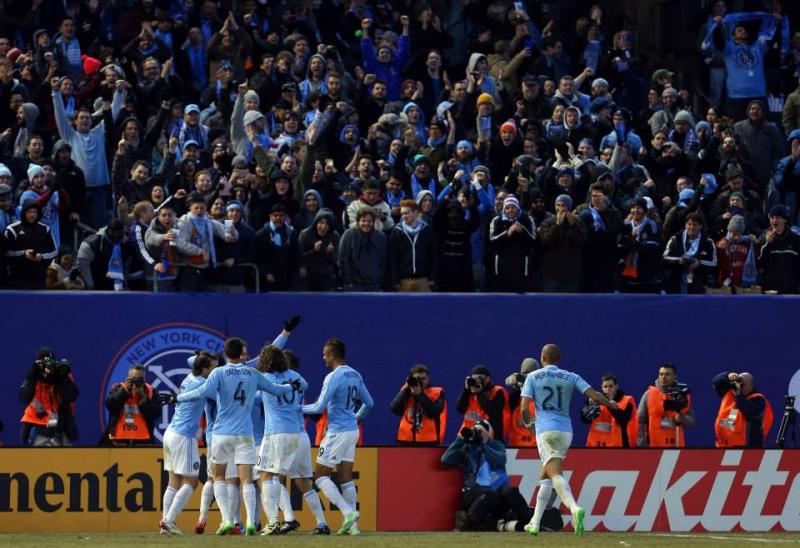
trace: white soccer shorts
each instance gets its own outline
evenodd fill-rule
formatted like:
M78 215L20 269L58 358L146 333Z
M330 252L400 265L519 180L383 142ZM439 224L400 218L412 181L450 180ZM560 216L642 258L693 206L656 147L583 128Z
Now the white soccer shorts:
M239 436L233 435L215 434L212 439L212 443L210 451L210 459L213 464L225 464L232 463L237 465L241 464L246 465L254 465L256 461L256 451L253 443L252 436Z
M316 462L326 467L333 468L342 462L354 462L355 451L359 435L359 430L334 433L327 431L320 445Z
M551 459L555 458L564 459L571 444L572 438L572 433L556 431L547 431L536 434L536 440L541 462L544 467Z
M257 469L274 474L286 475L292 478L312 478L310 443L307 433L278 433L264 436L259 452Z
M194 436L186 436L176 433L168 428L164 435L163 442L164 470L169 471L182 476L198 476L200 467L200 458L197 440Z

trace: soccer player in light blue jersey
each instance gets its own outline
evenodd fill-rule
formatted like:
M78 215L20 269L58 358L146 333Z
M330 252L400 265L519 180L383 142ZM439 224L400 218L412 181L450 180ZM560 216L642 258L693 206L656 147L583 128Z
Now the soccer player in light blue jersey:
M547 344L542 348L541 355L542 368L529 374L523 386L521 399L522 419L529 430L533 425L528 409L530 401L534 401L536 413L535 420L535 433L542 466L534 514L529 524L525 526L525 530L534 535L538 535L541 518L554 488L561 500L570 510L576 535L581 536L584 532L584 509L578 506L573 496L569 485L562 475L562 464L572 440L572 427L569 412L570 402L575 389L593 400L613 409L618 409L617 404L595 390L577 374L560 368L561 350L556 344Z
M182 535L176 524L177 517L183 509L197 486L200 464L197 434L198 427L205 402L202 399L178 403L173 416L163 438L164 468L169 474L169 483L163 497L163 514L160 525L161 535ZM192 371L181 383L179 393L185 393L200 387L205 382L211 371L214 364L214 356L207 352L202 352L186 361L192 367Z
M309 437L305 429L303 413L303 397L308 385L300 374L290 369L287 357L277 346L269 345L261 349L259 369L275 384L294 383L299 389L288 396L274 396L266 393L262 396L266 418L265 432L259 453L257 469L261 472L263 505L269 521L261 535L286 534L300 527L292 514L282 526L278 522L278 511L281 488L285 486L281 476L290 476L301 490L304 499L318 522L314 534L329 534L330 530L326 523L320 499L311 482L312 474Z
M240 338L231 338L225 341L224 352L229 363L213 370L204 384L194 390L178 395L178 402L199 399L216 394L218 406L209 457L214 465L214 492L222 517L222 523L216 534L225 535L234 527L232 520L225 481L226 464L231 460L237 465L247 517L246 522L246 533L249 537L258 533L255 526L256 492L253 483L253 469L256 453L252 438L253 432L251 414L257 389L276 395L292 393L293 387L289 385L275 385L256 370L241 362L246 352L246 343Z
M329 421L327 431L320 445L314 477L317 486L333 504L339 508L344 517L343 523L337 534L358 534L356 523L358 519L356 488L352 481L352 475L355 450L358 438L358 422L367 415L374 405L373 399L367 390L361 375L345 363L345 346L342 340L334 338L327 340L323 348L323 361L332 371L325 377L319 398L315 403L302 406L303 413L309 415L318 415L327 409ZM341 484L341 493L329 477L336 467ZM362 406L356 410L359 401Z

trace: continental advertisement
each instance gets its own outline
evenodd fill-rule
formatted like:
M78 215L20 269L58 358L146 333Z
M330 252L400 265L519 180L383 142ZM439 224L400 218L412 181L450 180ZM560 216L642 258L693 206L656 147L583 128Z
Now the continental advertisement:
M6 532L136 532L157 531L162 509L162 495L168 483L167 474L162 470L163 454L161 448L64 449L0 449L0 530ZM358 448L354 472L361 515L359 526L362 531L376 531L378 448ZM178 526L185 531L192 531L198 515L201 492L197 489L178 520ZM290 489L293 508L303 528L311 530L315 523L312 514L303 503L302 494L292 485ZM342 518L338 509L331 510L326 499L322 497L327 519L332 528L338 528ZM209 528L215 528L219 521L219 514L215 503L209 515ZM205 458L200 469L205 469Z

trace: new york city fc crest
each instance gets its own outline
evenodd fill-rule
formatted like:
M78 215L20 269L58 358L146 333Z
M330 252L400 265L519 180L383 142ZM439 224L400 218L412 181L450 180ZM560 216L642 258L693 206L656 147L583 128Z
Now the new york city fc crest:
M131 365L140 364L146 366L146 380L156 391L177 393L183 379L191 372L186 363L187 358L200 349L215 353L222 353L225 337L223 333L199 324L187 323L165 323L156 325L131 337L120 349L112 359L106 369L99 399L99 413L101 428L104 430L109 416L104 405L105 399L113 385L126 380ZM160 442L171 418L171 406L163 406L161 416L154 429L154 437Z

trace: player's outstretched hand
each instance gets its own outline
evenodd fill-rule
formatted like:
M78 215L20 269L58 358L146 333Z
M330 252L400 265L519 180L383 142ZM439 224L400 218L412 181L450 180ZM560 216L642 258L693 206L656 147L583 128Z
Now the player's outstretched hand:
M296 315L287 320L283 322L284 328L285 331L290 332L296 328L302 321L302 316Z

